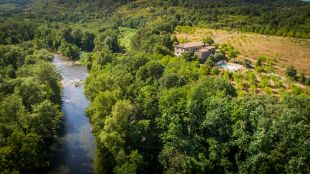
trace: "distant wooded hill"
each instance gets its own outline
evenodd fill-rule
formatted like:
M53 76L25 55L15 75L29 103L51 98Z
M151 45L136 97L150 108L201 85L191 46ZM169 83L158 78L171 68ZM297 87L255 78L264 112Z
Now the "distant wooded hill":
M131 13L124 15L119 15L117 20L127 21L136 20L136 23L145 22L152 22L156 16L160 15L162 18L169 19L174 18L177 25L187 25L191 26L195 25L204 26L217 29L235 29L248 32L253 32L262 34L304 38L310 38L310 3L298 0L277 0L273 1L265 0L180 0L154 1L149 0L143 1L119 0L27 0L16 0L12 1L6 0L2 0L0 3L5 4L6 2L27 4L34 1L32 8L27 7L27 15L31 18L34 16L43 18L49 21L59 21L74 22L83 21L83 23L106 18L114 15L116 11L126 13L125 9L135 11L135 13ZM17 15L16 10L12 15ZM20 15L25 18L25 13ZM37 16L38 12L41 15Z
M0 4L8 3L23 4L28 4L34 1L32 0L0 0Z

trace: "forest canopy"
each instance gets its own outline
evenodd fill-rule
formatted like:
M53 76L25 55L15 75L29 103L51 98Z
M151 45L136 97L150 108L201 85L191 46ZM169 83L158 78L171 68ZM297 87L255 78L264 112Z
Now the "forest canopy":
M44 171L49 166L48 157L49 147L53 140L62 117L60 109L60 87L59 83L60 77L54 66L50 63L52 56L47 50L36 50L32 49L33 45L29 43L19 45L0 46L0 102L0 152L1 160L0 165L1 173L15 173L13 172L28 173L34 172L36 173Z
M309 17L310 6L309 2L297 0L278 0L274 1L262 0L256 0L252 1L244 0L184 0L180 1L176 0L160 1L134 1L126 0L114 1L106 0L84 1L56 0L42 1L39 0L34 3L23 6L28 7L26 14L23 10L13 13L7 13L8 16L17 16L20 18L26 18L30 19L35 18L56 22L79 22L86 23L98 21L99 19L114 22L126 26L134 27L138 25L143 25L144 22L150 23L158 16L166 18L174 18L178 25L202 26L206 26L217 29L235 29L247 32L253 32L262 34L304 38L310 38ZM129 13L125 17L121 14L127 13L128 9L139 13Z
M164 57L158 60L153 60L152 56L117 56L100 68L92 68L91 75L86 81L85 92L91 102L87 112L93 124L97 141L96 173L121 173L125 171L129 173L154 173L158 172L171 173L228 173L232 172L251 173L309 173L309 153L307 153L309 134L309 98L290 96L280 99L276 97L258 96L239 98L234 87L228 81L214 77L207 77L201 73L204 66L195 63Z

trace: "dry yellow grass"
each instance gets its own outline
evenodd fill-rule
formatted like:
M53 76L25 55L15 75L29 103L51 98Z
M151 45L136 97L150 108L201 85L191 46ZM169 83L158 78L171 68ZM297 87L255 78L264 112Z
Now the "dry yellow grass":
M176 33L177 38L182 40L193 41L197 41L202 40L203 37L208 36L213 37L216 42L221 44L226 43L230 44L236 48L241 52L240 59L246 58L252 60L254 63L260 55L265 55L275 60L278 73L282 74L287 66L292 65L300 72L304 72L308 76L310 76L310 40L302 39L289 38L273 36L268 36L257 34L249 33L245 33L231 32L219 30L215 30L203 28L195 28L193 33L188 34L182 33Z

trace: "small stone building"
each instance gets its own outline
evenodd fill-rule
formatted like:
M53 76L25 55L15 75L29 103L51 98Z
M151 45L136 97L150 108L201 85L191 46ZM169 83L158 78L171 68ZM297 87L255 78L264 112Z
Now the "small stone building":
M202 42L190 42L192 43L188 43L177 45L176 44L175 49L174 54L178 57L179 57L184 53L186 52L193 53L200 59L205 61L206 57L210 56L210 55L215 53L216 49L216 47L207 45Z
M190 42L192 43L188 43L177 45L176 44L175 49L174 54L178 57L180 57L183 53L187 52L191 52L191 53L196 51L204 47L206 45L202 42Z
M199 59L205 61L203 60L207 60L205 59L212 54L214 54L216 50L216 47L214 46L208 46L204 47L194 52L194 53Z

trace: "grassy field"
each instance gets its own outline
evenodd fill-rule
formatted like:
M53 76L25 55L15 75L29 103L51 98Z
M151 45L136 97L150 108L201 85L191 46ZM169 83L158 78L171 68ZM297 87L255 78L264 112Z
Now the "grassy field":
M221 44L225 43L229 43L240 51L239 59L243 59L245 58L251 60L255 63L258 57L262 55L266 55L274 60L277 73L282 74L288 65L293 65L300 72L304 72L308 76L310 76L310 40L271 36L268 36L250 33L242 33L231 31L230 33L229 31L215 30L203 28L181 27L177 27L176 31L176 35L178 39L182 42L193 41L197 41L201 40L204 36L211 36L216 42Z

